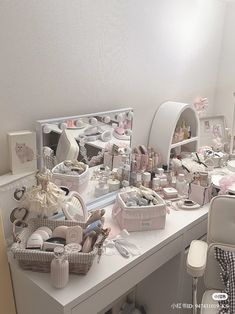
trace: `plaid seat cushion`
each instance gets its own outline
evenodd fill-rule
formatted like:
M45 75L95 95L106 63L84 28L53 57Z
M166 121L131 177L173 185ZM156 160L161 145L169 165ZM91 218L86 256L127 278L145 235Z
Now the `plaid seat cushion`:
M219 301L220 308L219 311L220 314L228 313L229 314L234 314L235 312L235 252L227 251L224 250L218 247L215 247L215 257L216 259L219 263L221 270L221 274L220 272L221 279L225 287L223 291L223 292L228 294L228 296L227 300L223 300Z

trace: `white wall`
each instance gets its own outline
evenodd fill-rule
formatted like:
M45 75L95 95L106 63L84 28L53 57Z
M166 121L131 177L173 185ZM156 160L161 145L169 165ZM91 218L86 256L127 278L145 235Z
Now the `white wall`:
M234 36L235 24L235 3L231 1L227 5L225 20L223 37L221 55L221 60L218 75L217 87L215 97L215 103L214 107L215 113L220 114L225 114L227 122L229 127L231 127L232 123L233 107L235 100L233 97L233 92L235 92L235 40Z
M0 135L0 174L8 171L8 159L6 139L6 131L33 128L36 119L75 114L131 106L135 109L134 143L146 143L150 124L155 109L165 100L172 100L190 102L198 95L207 96L213 102L222 33L225 4L219 0L84 0L10 0L2 0L0 4L0 37L1 41L0 58L0 104L1 112Z

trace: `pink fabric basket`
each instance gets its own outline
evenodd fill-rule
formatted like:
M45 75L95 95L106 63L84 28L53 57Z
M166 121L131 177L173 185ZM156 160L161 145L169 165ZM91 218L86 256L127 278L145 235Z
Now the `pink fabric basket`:
M134 193L133 192L128 192L118 193L116 201L113 207L112 213L113 217L118 223L121 228L130 231L145 231L157 229L165 229L166 211L166 206L164 201L159 195L155 193L155 195L159 202L160 203L156 205L131 207L127 207L122 199L129 193Z
M201 206L205 205L205 204L209 203L212 198L212 186L204 187L201 186L193 183L192 182L189 186L189 199L192 200L197 203Z
M52 181L58 186L64 186L68 188L69 188L70 191L76 191L80 193L84 191L88 184L89 178L89 168L87 164L86 166L86 170L80 175L74 176L76 175L70 175L59 173L55 173L56 165L52 170Z

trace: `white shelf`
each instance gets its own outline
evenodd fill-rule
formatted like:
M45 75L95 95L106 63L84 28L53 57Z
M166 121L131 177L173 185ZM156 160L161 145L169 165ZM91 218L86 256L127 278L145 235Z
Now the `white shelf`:
M36 175L36 172L27 172L19 174L14 174L14 176L11 172L6 174L5 174L1 176L0 177L0 188L4 186L12 183L19 180L31 175L35 173Z
M186 145L186 144L198 141L198 137L193 137L189 139L186 139L186 140L171 144L171 149L181 146Z
M148 146L152 147L160 154L163 165L169 165L170 161L170 156L172 148L180 147L185 144L192 143L189 148L191 152L196 151L198 146L199 132L198 123L199 125L198 116L193 106L188 104L170 101L167 101L160 105L160 106L155 113L152 124L149 137ZM192 133L195 137L176 143L172 144L172 140L174 136L175 130L178 124L183 122L184 120L188 126L189 125Z

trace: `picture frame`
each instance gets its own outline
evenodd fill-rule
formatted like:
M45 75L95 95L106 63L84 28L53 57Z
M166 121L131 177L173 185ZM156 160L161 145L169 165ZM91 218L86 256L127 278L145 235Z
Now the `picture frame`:
M33 172L37 170L37 164L36 141L36 133L28 130L22 130L24 131L8 132L8 139L10 159L10 167L13 174L18 174L28 172Z
M224 115L215 115L213 116L206 116L199 118L199 124L200 130L199 135L200 133L199 142L199 146L209 146L213 145L213 140L217 138L221 138L224 143L228 140L226 131L227 125L226 120Z

